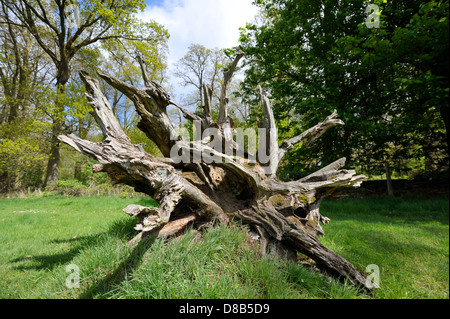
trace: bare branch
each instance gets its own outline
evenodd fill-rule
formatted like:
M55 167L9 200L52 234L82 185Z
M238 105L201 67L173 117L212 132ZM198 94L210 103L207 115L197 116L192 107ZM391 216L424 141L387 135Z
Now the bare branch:
M272 191L282 194L289 195L293 194L306 193L310 192L314 190L326 188L331 189L351 187L356 188L360 186L363 181L368 178L364 175L356 175L355 170L351 170L339 169L345 165L345 158L342 158L316 172L301 179L296 181L287 182L283 182L273 179L268 179L266 182L266 187Z
M26 7L32 11L36 17L52 29L58 37L60 34L60 30L54 25L50 21L47 16L46 11L42 4L40 0L37 1L38 5L41 10L42 14L39 14L37 10L34 7L34 6L29 3L25 0L22 0Z
M96 18L91 21L92 18L94 14L95 13L91 12L86 20L85 24L80 25L76 32L71 36L69 38L67 42L67 47L72 47L72 46L85 30L92 26L101 19L101 16L100 16ZM92 28L90 31L90 35L87 37L89 38L92 36L93 30Z
M265 170L266 175L274 177L276 173L278 166L279 161L278 156L279 151L278 144L278 138L277 129L274 117L272 108L268 99L267 94L261 87L258 87L260 96L260 104L263 110L264 115L263 124L262 128L260 128L259 140L258 155L258 159L262 162L267 164L262 165Z
M80 76L85 84L87 90L86 94L88 101L88 103L94 107L97 105L103 105L104 107L98 109L94 112L91 113L95 118L101 129L106 139L110 137L121 140L125 140L127 142L131 142L127 135L125 133L114 115L113 111L108 101L100 90L100 86L98 80L91 77L85 72L81 71Z
M335 109L334 112L324 120L324 121L309 129L297 136L288 140L284 140L279 148L278 159L281 160L283 156L297 144L301 142L307 147L318 138L331 128L340 125L344 125L343 121L337 118L338 115Z
M183 117L192 122L196 121L200 121L202 123L202 127L207 127L206 125L208 124L206 120L202 115L192 112L191 112L184 108L180 106L176 103L170 99L169 104L173 105L179 109L183 114Z
M165 157L169 157L172 146L178 141L183 139L176 131L166 112L166 107L169 105L170 97L164 89L156 81L148 81L148 87L140 88L130 85L114 77L99 71L99 76L112 86L127 96L134 104L137 112L141 118L138 127L157 145L161 152Z
M13 8L9 2L3 1L1 2L13 12L17 19L19 19L22 24L21 26L25 27L33 36L40 46L45 51L55 64L58 64L59 60L55 53L47 46L41 37L39 32L37 29L31 9L29 7L23 8L20 3L14 2ZM58 34L56 34L56 37L52 37L57 43L57 38Z
M221 92L220 105L219 116L217 122L219 125L225 123L228 117L228 89L234 72L240 59L245 55L242 50L238 50L235 58L228 71L224 72L223 79L223 83Z
M116 122L106 117L113 116L106 99L101 94L97 81L84 74L88 99L98 122L106 138L103 143L93 143L74 136L59 136L60 140L100 162L92 168L96 172L103 171L108 173L113 182L131 185L135 190L151 195L161 206L157 208L134 206L124 209L127 213L138 218L137 229L142 232L133 239L133 243L148 235L174 234L182 230L190 223L194 222L194 227L217 220L226 223L232 218L237 218L257 230L262 238L262 248L278 247L294 254L299 251L316 261L318 265L324 265L325 269L345 277L349 282L371 289L364 275L346 260L321 244L317 236L325 234L319 223L328 223L330 219L320 214L319 207L322 199L335 194L337 189L344 187L357 187L366 177L351 170L340 169L346 164L343 158L300 180L284 183L272 175L268 178L261 166L229 153L223 146L210 146L211 138L190 142L171 136L174 131L166 113L166 105L173 104L183 111L183 109L174 103L163 89L151 80L145 88L134 87L100 72L99 75L114 87L131 97L141 118L138 127L157 144L163 154L183 153L183 159L172 157L161 160L154 158L121 136ZM303 142L308 145L331 127L342 123L335 112L324 121L300 135L282 143L282 149L277 147L275 120L266 93L260 89L261 103L264 113L263 129L268 130L268 146L263 148L276 156L273 163L278 163L277 154L288 152L296 143ZM213 123L223 135L217 137L220 142L226 141L225 129L231 128L228 116L222 124ZM193 114L184 110L186 117L206 118L205 114ZM193 171L197 172L199 179L194 175L185 176ZM293 249L283 245L288 242Z
M146 67L145 61L144 61L139 53L138 53L136 57L137 60L140 66L144 82L144 84L146 87L150 87L151 85L149 77L147 72Z

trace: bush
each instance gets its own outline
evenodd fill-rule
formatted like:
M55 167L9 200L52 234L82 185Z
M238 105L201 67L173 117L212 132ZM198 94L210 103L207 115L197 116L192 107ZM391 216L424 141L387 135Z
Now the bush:
M133 188L129 186L125 185L112 185L108 182L99 184L94 181L91 182L90 185L85 185L79 181L74 179L68 180L61 180L57 181L46 187L43 196L61 195L68 196L115 196L123 198L133 198L142 197L143 194L135 192Z
M46 187L45 192L48 193L48 192L53 193L55 192L59 194L73 196L86 196L87 187L77 180L59 180Z

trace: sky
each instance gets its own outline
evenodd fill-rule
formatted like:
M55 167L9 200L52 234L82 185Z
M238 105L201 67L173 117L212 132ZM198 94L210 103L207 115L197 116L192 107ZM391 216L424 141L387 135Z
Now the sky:
M169 44L169 52L168 61L170 74L173 69L173 65L187 53L189 45L193 43L200 44L208 48L230 48L238 44L239 32L239 27L245 27L246 23L252 21L257 12L257 8L251 4L253 0L146 0L147 7L144 12L138 15L142 20L147 21L151 19L165 26L170 35ZM184 94L182 88L176 85L178 81L171 76L171 83L174 87L174 92L176 96Z

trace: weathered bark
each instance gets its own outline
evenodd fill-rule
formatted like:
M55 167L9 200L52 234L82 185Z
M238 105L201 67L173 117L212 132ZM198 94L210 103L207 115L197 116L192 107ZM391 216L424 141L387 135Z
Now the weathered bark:
M277 127L276 127L274 115L268 99L267 94L260 86L259 91L261 102L261 107L263 111L264 116L260 134L264 134L264 138L259 138L258 157L261 163L261 158L265 157L266 163L264 167L266 175L270 177L275 177L278 164L280 159L278 155L279 152L278 141Z
M160 149L165 158L155 158L131 143L114 116L108 102L101 92L98 81L84 72L79 73L86 85L88 102L92 105L94 117L99 124L105 138L102 143L93 143L74 136L59 136L60 140L98 161L93 170L107 172L115 183L123 183L133 186L135 190L152 196L159 204L158 208L130 205L123 211L137 219L136 229L141 232L129 243L134 243L149 235L153 235L165 238L179 233L189 224L199 225L216 220L227 223L232 219L239 219L259 234L262 253L273 243L289 251L300 251L315 261L326 270L356 285L371 288L364 275L349 262L320 243L317 236L325 234L320 225L331 221L319 212L320 203L325 198L333 197L338 189L344 187L358 187L364 179L365 175L356 175L355 170L344 170L345 158L340 159L316 172L297 181L281 182L276 177L276 171L280 160L294 145L301 142L307 146L335 125L344 125L335 112L322 122L298 136L283 142L278 147L274 116L267 95L261 90L261 105L264 111L264 125L269 141L262 150L273 162L259 164L258 155L250 159L238 156L224 147L218 150L208 138L191 141L186 141L176 133L166 113L166 105L175 104L161 87L146 77L142 60L141 67L144 73L145 88L136 88L99 71L99 76L132 99L141 118L139 127ZM214 136L236 151L241 146L232 143L233 133L232 122L227 114L227 83L243 53L239 52L230 69L224 75L224 83L219 121L215 124L210 115L208 88L206 87L204 115L192 113L178 106L189 121L200 120L203 129L215 128L220 132ZM176 156L181 153L188 154L187 161L181 161Z

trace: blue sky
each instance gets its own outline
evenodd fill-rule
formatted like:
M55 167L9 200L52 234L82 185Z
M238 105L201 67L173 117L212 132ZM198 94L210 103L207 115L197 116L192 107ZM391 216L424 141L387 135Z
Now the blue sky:
M161 6L164 2L164 0L147 0L144 2L148 5L146 6Z
M239 36L239 28L245 26L247 22L251 22L257 12L256 7L252 5L252 0L146 0L147 7L144 12L138 15L141 19L145 20L152 19L164 25L168 30L171 36L169 42L169 72L174 63L184 56L190 44L195 43L203 45L208 48L228 48L237 45ZM175 95L183 94L182 89L176 86L176 79L171 78L171 82L174 87Z

